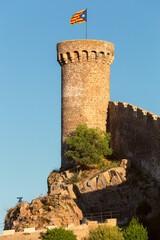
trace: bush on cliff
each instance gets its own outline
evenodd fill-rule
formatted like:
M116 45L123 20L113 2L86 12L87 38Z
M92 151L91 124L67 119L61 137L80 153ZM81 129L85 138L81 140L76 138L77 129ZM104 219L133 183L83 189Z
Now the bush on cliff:
M110 134L97 128L96 129L92 128L88 128L86 124L80 124L75 130L72 135L67 138L66 143L68 147L68 151L66 152L66 156L71 159L76 163L82 165L90 165L99 164L101 163L103 159L107 158L107 156L112 154L112 150L109 146Z
M76 236L72 233L74 232L70 230L66 230L63 228L55 228L51 230L49 229L47 229L47 232L43 234L42 235L42 239L45 240L77 240Z
M148 233L146 228L144 228L142 224L140 224L138 219L133 218L130 223L126 230L124 230L124 238L127 240L148 240Z
M89 233L89 237L85 240L124 240L123 234L117 226L115 227L109 227L105 225L100 225L95 229L91 229Z

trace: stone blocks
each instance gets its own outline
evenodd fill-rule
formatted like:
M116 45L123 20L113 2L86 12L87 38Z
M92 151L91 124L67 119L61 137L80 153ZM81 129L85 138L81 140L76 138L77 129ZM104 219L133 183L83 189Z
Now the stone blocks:
M107 129L111 134L111 146L113 150L114 156L116 158L127 158L127 160L123 159L121 167L122 166L125 168L130 168L131 162L139 167L144 171L148 173L159 182L160 182L160 128L160 118L154 114L146 111L131 104L120 102L109 102L108 113L108 121Z
M115 227L117 224L117 219L115 218L111 218L113 219L107 219L106 223L107 225L107 226L111 227Z
M51 230L57 227L58 226L46 226L47 229Z
M15 234L15 230L3 230L3 235L11 235Z
M73 40L71 41L67 41L61 42L57 44L57 59L61 66L62 70L62 139L62 160L61 167L65 167L69 163L65 157L66 147L65 142L67 138L75 129L80 123L86 123L90 127L97 127L103 130L106 130L106 127L108 102L110 98L110 66L114 59L114 44L105 41L89 40Z
M35 232L35 228L24 228L24 233L31 233Z

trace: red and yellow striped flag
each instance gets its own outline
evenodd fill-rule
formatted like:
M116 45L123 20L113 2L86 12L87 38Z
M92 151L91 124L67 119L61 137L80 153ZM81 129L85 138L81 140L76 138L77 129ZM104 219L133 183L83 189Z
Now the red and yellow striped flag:
M70 20L71 25L75 24L76 23L82 23L87 21L87 9L85 9L83 10L78 12L74 14Z

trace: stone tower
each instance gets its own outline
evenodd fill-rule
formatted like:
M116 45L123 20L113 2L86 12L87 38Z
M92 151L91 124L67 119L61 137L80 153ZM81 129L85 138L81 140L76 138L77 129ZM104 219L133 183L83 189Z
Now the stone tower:
M82 123L86 123L90 127L97 127L103 130L106 130L106 124L108 103L110 99L110 66L114 59L114 46L111 42L92 40L73 40L61 42L57 44L57 53L58 61L61 65L62 91L62 113L61 117L62 125L61 139L62 143L61 156L61 168L67 168L69 163L65 157L66 146L65 142L67 137L74 131L78 124Z

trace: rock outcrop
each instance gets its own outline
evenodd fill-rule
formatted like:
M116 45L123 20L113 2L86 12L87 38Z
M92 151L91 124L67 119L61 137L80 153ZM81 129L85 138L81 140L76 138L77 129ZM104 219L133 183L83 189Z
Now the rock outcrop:
M36 229L40 229L45 227L49 225L58 226L58 227L62 226L66 227L66 226L71 224L72 223L75 225L79 225L81 220L83 216L81 211L76 204L72 198L66 196L68 196L64 191L63 194L58 194L53 197L54 196L48 196L35 199L31 202L31 204L23 202L16 205L16 207L9 210L5 220L5 229L14 229L17 231L22 231L24 228L29 227L35 227Z
M122 167L116 167L111 169L110 169L102 173L98 170L88 171L85 172L85 176L84 177L84 172L75 173L69 170L63 172L57 173L59 172L53 172L49 175L48 180L48 194L51 195L59 194L66 190L71 198L76 198L76 196L72 188L76 185L80 193L90 192L98 190L103 189L109 186L115 186L120 184L126 181L126 171L127 170ZM75 179L75 175L76 177L78 179Z
M109 211L118 211L121 216L133 216L136 214L136 210L139 203L145 200L150 204L151 208L150 216L157 216L160 212L160 206L159 197L160 193L159 188L155 180L145 173L137 169L133 166L131 167L130 161L123 159L120 166L111 168L103 172L97 169L92 169L84 171L80 170L76 172L72 169L61 172L53 171L48 178L48 196L38 198L34 200L29 204L24 202L17 204L16 207L9 210L5 220L5 229L14 229L17 231L21 231L27 227L34 227L37 229L43 228L49 225L62 226L66 226L72 224L78 225L85 214L93 213L97 213Z
M122 216L131 216L136 214L136 209L140 202L144 200L148 201L152 208L150 215L156 216L160 210L160 204L158 200L160 192L159 193L159 188L154 179L144 172L132 166L130 161L126 159L122 159L120 167L116 167L106 170L108 171L101 172L98 170L94 169L90 171L75 173L70 170L59 173L53 172L49 175L48 180L48 194L51 195L60 194L65 190L69 197L73 198L77 205L82 210L83 214L91 213L95 213L109 211L119 211Z

